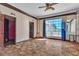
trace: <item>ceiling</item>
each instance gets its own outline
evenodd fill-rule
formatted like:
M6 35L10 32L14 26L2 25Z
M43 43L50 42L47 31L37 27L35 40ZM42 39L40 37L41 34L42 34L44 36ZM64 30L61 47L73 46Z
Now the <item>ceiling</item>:
M54 10L52 10L44 11L44 8L41 9L37 7L45 5L44 3L8 3L13 6L14 6L23 11L35 17L39 17L39 18L51 15L62 12L70 10L77 8L79 8L79 3L59 3L55 5L52 6L56 9Z

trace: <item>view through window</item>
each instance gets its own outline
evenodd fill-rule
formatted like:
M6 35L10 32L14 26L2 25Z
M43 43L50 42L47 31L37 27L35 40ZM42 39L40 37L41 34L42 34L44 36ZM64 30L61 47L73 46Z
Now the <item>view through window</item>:
M46 32L46 37L61 37L61 33L62 25L61 27L62 21L62 19L60 18L55 18L53 19L49 19L45 21L45 26L46 24L45 30L46 28L45 32L46 30L45 34Z

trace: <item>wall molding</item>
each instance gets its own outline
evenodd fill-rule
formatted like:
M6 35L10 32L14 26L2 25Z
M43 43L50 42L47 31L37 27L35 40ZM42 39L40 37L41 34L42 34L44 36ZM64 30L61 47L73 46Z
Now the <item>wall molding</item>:
M10 8L21 13L33 18L37 20L37 18L21 10L7 3L0 3L0 5L2 5L6 7Z
M70 15L77 14L77 12L73 12L71 13L67 13L58 15L52 16L41 18L40 19L40 20L43 19L51 18L56 17L65 16Z

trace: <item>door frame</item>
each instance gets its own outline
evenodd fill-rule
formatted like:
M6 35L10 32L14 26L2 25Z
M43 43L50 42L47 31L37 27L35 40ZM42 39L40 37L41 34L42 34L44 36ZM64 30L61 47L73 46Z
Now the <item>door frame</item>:
M0 20L1 24L0 25L2 29L1 28L0 37L0 47L4 47L4 15L2 14L0 14Z
M43 37L46 38L46 30L45 32L46 27L45 22L47 20L43 20Z
M6 17L10 17L10 19L13 18L15 22L15 35L14 44L16 44L16 17L11 16L3 14L4 16L4 20ZM5 43L4 44L5 46Z

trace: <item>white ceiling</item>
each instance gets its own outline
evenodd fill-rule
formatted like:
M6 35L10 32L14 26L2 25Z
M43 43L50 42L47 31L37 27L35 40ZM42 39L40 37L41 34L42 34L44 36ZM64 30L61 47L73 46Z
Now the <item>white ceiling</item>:
M63 12L69 10L76 9L74 8L79 8L79 3L59 3L53 6L55 9L56 10L49 10L45 12L43 7L42 9L38 8L40 6L46 5L43 3L10 3L10 5L12 5L16 7L21 10L22 10L31 15L37 17L43 17L47 15L58 13Z

